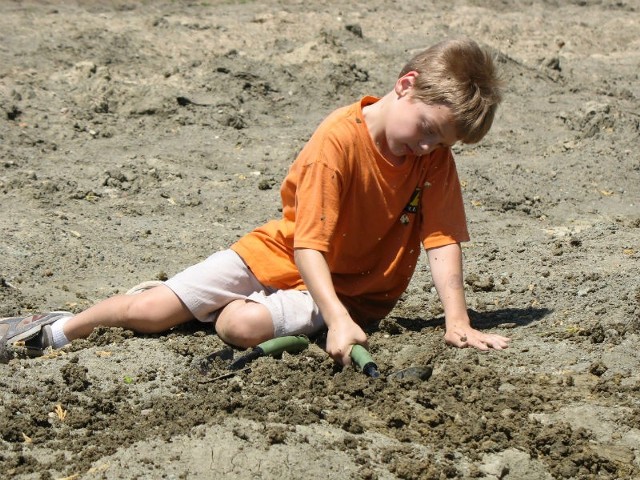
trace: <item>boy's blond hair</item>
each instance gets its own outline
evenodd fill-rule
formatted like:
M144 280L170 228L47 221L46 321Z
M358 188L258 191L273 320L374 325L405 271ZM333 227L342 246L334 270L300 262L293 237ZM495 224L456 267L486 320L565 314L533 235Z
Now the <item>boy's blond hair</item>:
M416 55L404 67L398 77L412 71L418 72L414 86L413 97L427 104L443 104L450 107L455 118L458 137L463 143L477 143L484 137L491 127L498 106L502 99L501 84L492 54L472 40L463 38L443 41Z

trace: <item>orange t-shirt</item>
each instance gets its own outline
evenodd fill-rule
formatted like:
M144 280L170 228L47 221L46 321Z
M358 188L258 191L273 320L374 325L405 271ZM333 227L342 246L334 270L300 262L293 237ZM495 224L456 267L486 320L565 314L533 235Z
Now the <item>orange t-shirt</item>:
M308 248L323 252L329 267L336 292L356 322L363 324L382 319L389 313L408 285L416 266L422 244L426 249L469 240L459 179L450 149L438 149L428 155L417 157L410 155L401 166L393 166L379 153L370 136L361 109L377 101L375 97L366 97L357 103L338 109L323 121L292 165L281 187L283 218L269 222L244 236L230 248L240 255L262 284L281 289L306 289L294 261L294 248Z

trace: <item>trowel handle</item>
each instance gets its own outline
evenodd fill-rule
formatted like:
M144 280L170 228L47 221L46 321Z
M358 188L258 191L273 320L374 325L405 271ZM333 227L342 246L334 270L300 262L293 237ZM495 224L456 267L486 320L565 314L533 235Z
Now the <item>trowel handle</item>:
M258 347L263 351L263 355L277 356L284 352L297 353L307 348L309 344L309 341L307 337L303 335L298 335L296 336L285 336L272 339L259 344Z
M307 337L303 335L289 336L280 337L268 340L260 344L248 353L238 358L231 363L228 368L231 370L239 370L246 367L247 364L265 355L277 357L284 352L295 353L301 352L308 347L309 341Z
M369 353L362 345L357 344L352 347L350 355L353 362L357 366L358 370L371 377L376 378L379 376L377 366L372 357Z

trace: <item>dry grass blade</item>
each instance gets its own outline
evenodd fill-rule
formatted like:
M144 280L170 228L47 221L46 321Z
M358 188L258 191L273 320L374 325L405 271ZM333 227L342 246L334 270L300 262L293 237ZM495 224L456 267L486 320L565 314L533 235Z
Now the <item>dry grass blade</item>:
M64 421L67 415L67 411L63 409L62 405L61 404L57 404L54 409L54 412L60 421Z

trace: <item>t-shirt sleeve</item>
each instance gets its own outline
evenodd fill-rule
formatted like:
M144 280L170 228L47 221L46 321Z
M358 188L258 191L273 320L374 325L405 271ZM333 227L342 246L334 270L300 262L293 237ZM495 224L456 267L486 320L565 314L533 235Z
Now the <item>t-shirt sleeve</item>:
M340 208L340 199L342 188L342 176L336 167L336 157L341 155L339 147L333 141L325 140L317 149L315 145L310 145L312 151L302 152L306 158L299 167L297 188L295 199L295 225L294 248L309 248L325 252L330 250L331 241L334 233Z
M464 242L469 240L461 188L452 152L448 149L439 154L429 166L426 181L423 187L423 193L421 202L421 240L426 249L434 248L454 243Z

